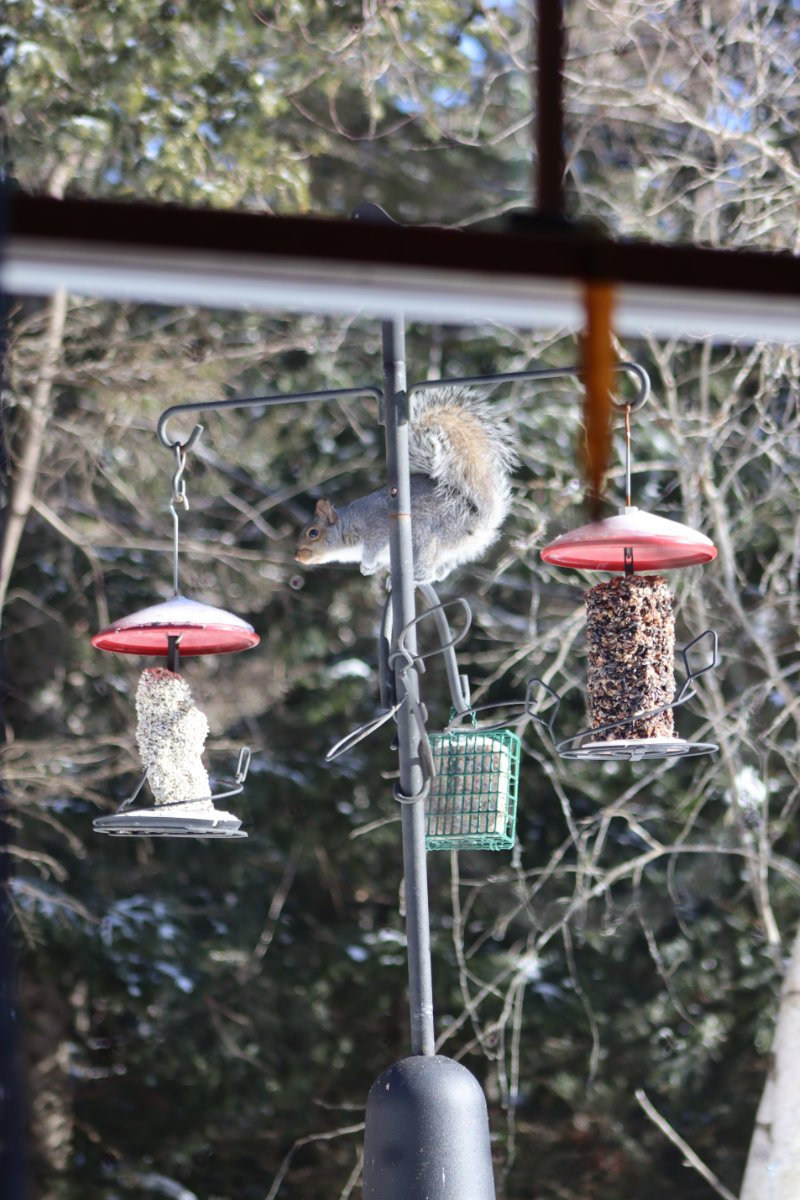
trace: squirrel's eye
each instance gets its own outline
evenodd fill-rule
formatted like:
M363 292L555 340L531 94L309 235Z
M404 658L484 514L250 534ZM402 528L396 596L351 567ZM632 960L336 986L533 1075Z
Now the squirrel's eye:
M307 533L307 537L311 540L317 539L320 535L320 531L318 527L313 526L308 529Z

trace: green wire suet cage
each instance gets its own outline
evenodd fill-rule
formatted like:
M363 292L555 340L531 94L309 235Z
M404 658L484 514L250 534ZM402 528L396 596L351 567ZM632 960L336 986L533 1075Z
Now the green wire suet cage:
M475 848L493 850L511 849L514 845L521 745L519 736L509 730L483 731L475 729L454 731L429 736L436 774L431 783L426 816L426 845L429 850Z

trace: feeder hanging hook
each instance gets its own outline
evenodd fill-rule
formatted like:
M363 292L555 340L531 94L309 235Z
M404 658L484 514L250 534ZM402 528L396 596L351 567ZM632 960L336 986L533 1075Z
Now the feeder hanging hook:
M186 486L183 477L186 466L187 456L187 451L180 442L174 442L173 447L175 462L175 469L172 480L172 493L170 507L181 504L186 512L189 508L189 503L186 494Z

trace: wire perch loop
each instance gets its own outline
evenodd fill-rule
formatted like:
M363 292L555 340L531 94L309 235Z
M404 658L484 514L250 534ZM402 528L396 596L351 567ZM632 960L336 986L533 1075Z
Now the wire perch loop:
M115 814L96 818L93 823L94 831L118 837L187 837L216 839L223 838L243 838L249 836L241 827L241 819L215 807L215 802L235 796L242 792L251 761L251 750L245 746L240 751L233 779L220 779L223 790L190 800L161 803L137 808L132 807L148 778L148 770L143 773L133 791L120 805Z
M471 607L463 596L440 602L431 584L418 584L419 589L430 606L400 631L397 641L397 649L391 652L389 633L391 618L389 600L385 607L379 646L379 667L382 710L373 718L359 726L337 742L326 754L326 762L334 761L396 716L408 697L397 703L393 669L399 662L402 675L407 679L410 672L425 673L425 661L441 655L445 660L453 714L443 732L452 733L467 716L476 727L479 714L500 709L511 710L502 719L480 728L483 733L498 731L533 715L530 698L473 706L470 701L468 678L459 673L454 650L465 638L472 624ZM407 644L411 630L417 628L428 618L433 619L441 643L433 649L412 654ZM464 626L454 633L447 618L447 610L457 606L464 615Z
M406 683L413 672L424 673L426 660L441 655L445 655L453 705L460 712L468 711L469 703L465 695L465 682L458 674L454 648L464 639L471 625L472 615L469 604L462 596L440 604L431 585L420 585L427 600L432 595L437 601L406 625L398 634L396 650L391 651L390 644L391 610L389 598L384 608L379 645L379 668L382 711L340 739L326 754L325 762L333 762L396 717L401 708L411 704ZM441 643L431 651L411 653L407 643L410 633L428 617L432 617ZM428 716L422 703L412 709L422 740L423 771L430 779L433 771L425 722ZM458 605L466 618L463 628L454 634L446 617L446 609ZM397 702L394 672L399 666L404 696ZM409 802L420 797L398 797Z
M555 732L555 724L562 697L539 677L532 677L528 686L528 695L532 697L536 689L543 691L556 702L545 719L533 706L528 714L547 731L556 751L561 758L588 760L619 760L638 761L646 759L672 759L716 752L719 746L715 743L692 742L676 737L634 737L617 736L637 721L656 716L685 704L697 695L692 683L718 665L718 634L712 629L707 629L693 639L682 649L681 654L686 677L677 696L669 704L635 712L622 718L584 731L564 739L558 739ZM705 640L710 640L710 654L707 662L692 665L692 653ZM592 740L603 734L611 735L604 739Z

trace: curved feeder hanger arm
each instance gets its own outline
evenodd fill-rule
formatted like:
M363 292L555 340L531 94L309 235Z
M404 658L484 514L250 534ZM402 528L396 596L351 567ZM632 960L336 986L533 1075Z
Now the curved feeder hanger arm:
M156 430L159 441L166 448L172 450L177 446L185 453L193 448L203 432L203 425L196 425L188 439L184 442L171 437L167 427L170 419L181 414L208 411L224 411L237 408L273 407L285 404L295 404L357 398L363 396L373 396L381 407L383 396L382 389L374 385L366 385L361 387L323 390L290 394L274 394L263 396L187 403L170 406L160 415Z
M472 712L467 695L468 685L465 677L459 675L454 649L466 636L471 625L472 615L467 601L460 596L442 604L430 584L416 584L431 607L418 615L401 630L396 641L397 648L393 651L391 636L392 623L391 594L384 605L379 642L379 674L382 711L375 717L359 726L337 742L325 755L326 762L333 762L398 715L401 708L414 715L422 743L423 771L428 782L435 774L426 731L427 711L422 703L412 706L407 687L413 672L421 676L425 671L424 661L439 655L444 655L454 710L462 716ZM431 651L420 653L416 646L412 652L408 644L412 633L427 618L433 616L441 644ZM454 634L450 628L445 609L459 605L465 617L464 627ZM396 671L400 674L404 687L403 699L397 700Z
M442 655L444 659L451 702L451 716L443 731L449 732L457 728L467 719L484 733L501 730L536 715L532 708L530 689L523 700L502 701L478 706L471 705L468 676L460 674L454 648L465 639L472 622L472 610L464 596L441 602L432 584L418 582L416 586L429 606L401 631L394 654L391 649L391 595L385 601L378 646L381 711L373 718L357 727L334 744L324 757L327 762L335 761L394 718L407 699L397 702L393 667L399 662L405 679L412 668L419 675L424 674L426 660ZM441 644L429 652L410 655L407 644L409 631L420 626L429 617L433 617ZM465 617L464 627L454 634L449 623L446 610L456 605L460 607ZM501 709L513 709L501 720L478 726L478 715ZM429 760L430 771L434 764Z
M413 396L416 392L445 387L464 386L495 386L505 383L551 380L565 378L580 378L584 369L577 365L563 367L545 367L516 372L506 372L464 377L448 377L415 383L409 390L409 395ZM651 393L651 382L647 371L637 363L626 361L615 363L614 370L632 375L637 380L638 390L636 397L630 402L614 401L615 408L633 413L639 411L647 402Z
M471 624L472 612L466 600L461 596L446 604L442 604L432 584L420 582L416 585L428 606L428 611L433 615L440 641L440 646L444 659L452 707L455 713L459 715L470 712L470 689L468 677L460 673L454 650L455 645L462 640ZM452 634L445 610L448 604L460 603L465 611L467 623L459 637L455 638Z
M187 440L173 439L167 429L170 418L187 413L227 410L237 408L270 408L285 404L308 403L370 396L376 399L380 410L383 395L382 390L373 384L355 388L333 389L291 394L280 394L213 401L190 402L171 406L162 412L157 423L156 431L160 444L173 452L175 461L170 508L172 514L174 531L173 574L174 596L179 596L178 565L179 521L177 506L182 506L185 512L189 509L184 476L188 454L195 448L204 431L202 424L196 424ZM176 664L179 639L170 638L170 654ZM176 672L178 667L167 664Z

